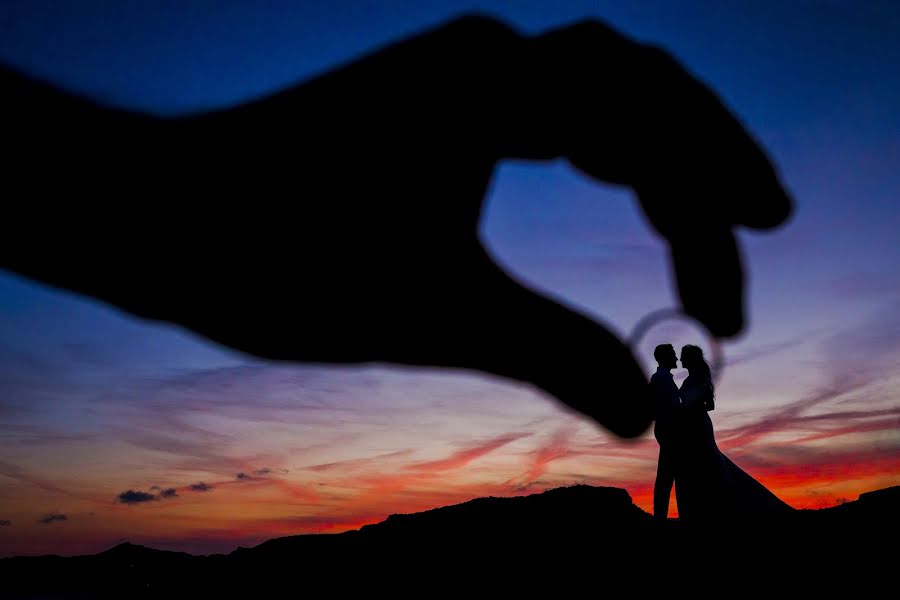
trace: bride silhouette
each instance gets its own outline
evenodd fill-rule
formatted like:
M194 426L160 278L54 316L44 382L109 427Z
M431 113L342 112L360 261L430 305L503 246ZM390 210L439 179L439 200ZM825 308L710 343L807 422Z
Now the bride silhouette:
M679 422L679 453L675 487L676 498L680 520L686 524L707 525L775 516L794 510L733 462L718 449L711 419L707 411L714 410L715 390L709 366L699 346L687 345L682 348L680 361L689 372L680 389L682 407Z

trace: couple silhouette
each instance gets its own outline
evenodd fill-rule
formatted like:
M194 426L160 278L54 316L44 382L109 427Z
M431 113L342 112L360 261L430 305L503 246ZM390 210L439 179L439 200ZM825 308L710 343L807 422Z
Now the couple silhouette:
M741 519L752 519L785 513L794 510L735 464L718 449L709 412L715 409L715 388L710 368L700 347L686 344L681 351L680 361L689 374L679 389L670 370L677 367L678 358L672 344L660 344L653 350L658 366L657 370L650 378L650 388L655 410L654 434L660 446L653 504L654 518L659 522L667 522L670 496L674 484L679 518L684 523L694 525L716 525Z

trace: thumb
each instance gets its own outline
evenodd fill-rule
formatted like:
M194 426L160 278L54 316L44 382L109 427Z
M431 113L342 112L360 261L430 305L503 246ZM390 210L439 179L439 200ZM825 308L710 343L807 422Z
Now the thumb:
M522 285L490 260L479 282L475 325L470 337L477 342L465 344L469 366L488 372L533 384L555 398L567 408L587 416L617 435L628 438L639 436L649 427L651 417L647 380L630 349L611 332L600 324Z

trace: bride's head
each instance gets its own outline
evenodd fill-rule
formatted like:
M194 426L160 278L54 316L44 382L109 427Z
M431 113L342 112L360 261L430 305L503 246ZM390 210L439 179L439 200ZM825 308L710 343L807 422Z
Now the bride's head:
M708 378L711 378L710 368L704 357L702 349L698 346L692 345L685 345L682 349L680 358L683 367L692 373L702 374Z

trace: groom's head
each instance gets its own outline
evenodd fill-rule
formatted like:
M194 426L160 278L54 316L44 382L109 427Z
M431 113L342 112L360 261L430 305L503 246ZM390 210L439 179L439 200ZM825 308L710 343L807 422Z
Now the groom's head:
M654 351L654 356L659 366L668 369L672 369L676 367L677 359L674 347L670 344L659 344Z

